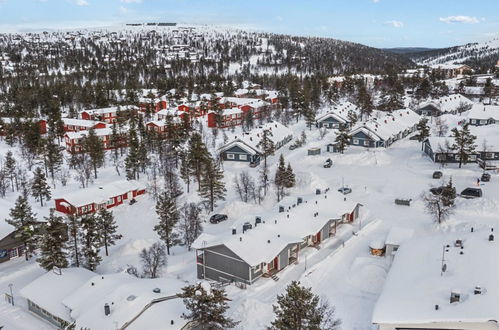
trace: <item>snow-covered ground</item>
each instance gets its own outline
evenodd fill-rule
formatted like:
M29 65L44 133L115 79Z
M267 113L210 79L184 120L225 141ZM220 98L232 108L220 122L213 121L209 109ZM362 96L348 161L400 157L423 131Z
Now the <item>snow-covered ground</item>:
M398 141L388 149L371 150L351 147L343 155L325 153L325 144L335 136L330 132L320 143L318 129L307 130L302 122L291 126L296 138L305 129L308 145L324 145L320 156L307 156L307 146L290 151L286 145L269 159L272 176L280 153L292 166L297 176L297 186L288 192L295 196L313 193L317 187L330 187L334 193L344 183L354 191L347 197L362 204L360 219L355 224L342 226L337 236L324 242L320 249L305 249L298 264L289 266L278 274L279 281L263 278L245 289L228 286L227 290L230 300L230 315L240 322L239 329L264 329L273 319L272 305L291 280L299 280L303 285L312 287L314 292L328 299L336 308L336 314L343 322L342 330L371 330L371 314L390 266L390 260L384 257L374 257L369 254L369 242L384 238L393 226L412 228L416 236L435 231L459 231L471 227L486 227L497 221L496 217L499 212L499 186L494 175L490 183L483 184L484 197L476 200L458 200L455 214L445 223L439 226L433 223L429 215L425 213L421 194L432 186L440 185L442 181L432 179L432 172L440 168L422 153L420 142L407 140ZM110 257L105 257L96 272L106 274L123 271L129 265L140 267L138 253L160 239L152 228L157 222L154 201L146 195L138 198L135 205L122 205L113 210L123 237L110 251ZM13 284L16 307L12 307L2 299L0 303L0 326L5 324L5 329L51 329L52 327L27 311L26 301L19 296L19 290L44 272L33 259L27 262L18 258L0 265L0 293L9 292L8 284ZM214 225L206 222L203 229L206 233L216 235L230 235L230 228L236 223L240 224L255 216L275 212L276 198L272 190L261 205L240 202L233 188L233 177L242 171L247 171L256 178L260 168L249 168L246 164L227 163L223 165L228 192L227 200L219 203L216 213L227 213L230 220ZM188 283L196 282L195 253L182 246L174 246L163 275ZM458 192L474 185L482 171L474 164L469 164L460 169L455 164L442 169L446 181L451 175ZM0 219L6 218L18 194L10 192L1 200ZM111 165L99 171L99 177L94 184L102 184L119 179ZM68 191L79 189L77 182L71 181L66 188L59 185L52 196L59 196ZM48 214L52 201L42 208L32 199L32 205L39 218ZM197 201L196 184L191 185L191 193L182 195L179 202ZM411 198L411 207L394 205L394 198ZM460 119L456 116L446 116L447 123L454 127ZM331 158L334 165L330 168L322 168L325 158ZM4 156L8 146L1 142L0 155Z

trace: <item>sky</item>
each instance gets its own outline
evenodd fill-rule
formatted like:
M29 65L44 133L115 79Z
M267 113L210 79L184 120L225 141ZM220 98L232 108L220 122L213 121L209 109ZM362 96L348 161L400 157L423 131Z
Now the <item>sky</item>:
M88 27L102 27L132 22L173 22L191 24L206 24L227 25L240 28L296 35L328 37L356 42L379 48L398 47L424 47L439 48L499 38L499 0L243 0L0 0L0 32L23 32L56 29L72 29Z

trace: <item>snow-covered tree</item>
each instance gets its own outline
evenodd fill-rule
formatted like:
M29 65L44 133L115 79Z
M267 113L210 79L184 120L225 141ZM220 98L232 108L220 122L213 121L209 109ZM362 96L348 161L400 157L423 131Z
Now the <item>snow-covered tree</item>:
M179 228L182 234L184 243L188 248L189 252L191 248L191 245L195 240L202 232L202 222L200 217L201 209L196 203L184 204L180 210L180 219Z
M452 129L452 137L454 138L454 142L451 147L452 150L457 151L457 155L459 156L459 168L461 168L462 164L466 164L468 161L471 155L475 153L476 144L475 144L476 136L472 135L469 129L468 123L466 124L460 129L456 128Z
M147 249L144 248L141 252L140 255L143 271L143 277L150 278L156 278L160 276L161 272L161 268L167 264L167 257L164 244L157 242Z
M98 224L98 228L99 234L101 238L102 244L104 246L106 255L107 257L109 255L108 251L108 247L116 244L116 241L122 238L122 234L117 234L117 229L118 227L115 220L112 212L104 208L98 212L96 216L96 220Z
M66 225L68 229L68 251L69 263L71 266L80 267L80 262L82 258L81 247L81 225L80 218L75 215L68 215L65 220Z
M300 282L292 281L290 285L286 288L286 293L277 296L277 304L272 306L275 314L275 319L271 324L270 329L275 330L333 330L339 328L341 321L334 318L334 308L330 306L326 301L322 301L318 296L312 293L311 288L307 288L300 286Z
M80 221L81 227L80 235L81 247L81 253L84 260L84 267L94 272L96 268L100 263L102 259L99 254L101 245L102 247L101 238L99 232L99 227L94 214L88 214L82 216Z
M44 198L49 201L51 197L50 187L47 183L46 179L45 174L40 167L37 167L34 173L34 177L31 183L31 192L34 198L38 200L43 208L43 202Z
M186 308L190 312L184 316L186 319L195 322L195 324L203 329L218 330L233 328L239 323L226 316L226 313L229 308L227 296L224 289L211 288L207 282L203 282L197 284L188 286L183 288L182 292L179 296L182 298Z
M335 146L336 150L342 154L343 154L345 150L348 146L350 141L350 136L347 128L342 126L339 130L337 135L335 139Z
M416 127L417 131L418 131L417 135L416 135L419 142L423 142L430 134L430 129L428 125L428 119L426 118L421 118Z
M64 223L63 217L55 215L53 209L51 209L49 217L45 217L46 224L44 230L40 243L40 256L37 260L42 268L50 271L53 267L64 268L68 267L67 252L67 227Z
M167 250L168 256L170 253L170 247L176 244L178 234L174 230L177 223L179 219L179 215L174 197L170 196L166 193L160 194L156 206L156 212L159 219L159 223L153 228L158 234L161 239L165 242Z
M33 213L26 196L23 194L18 197L14 206L10 211L9 218L4 220L15 228L15 235L20 238L24 245L24 251L26 260L30 258L37 246L37 224L36 215Z
M224 176L222 172L217 164L215 164L214 160L210 157L205 161L205 165L203 170L200 187L199 194L203 199L209 206L210 210L213 211L217 201L221 200L225 200L226 190L224 180L223 181Z

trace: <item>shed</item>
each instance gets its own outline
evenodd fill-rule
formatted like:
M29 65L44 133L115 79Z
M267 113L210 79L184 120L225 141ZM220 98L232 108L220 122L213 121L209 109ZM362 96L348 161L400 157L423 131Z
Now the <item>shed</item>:
M321 153L321 149L318 147L312 147L314 148L309 148L307 151L309 156L312 155L320 155Z
M384 240L376 239L378 240L371 241L369 245L369 247L371 255L376 256L383 256L385 252L385 242L382 241Z

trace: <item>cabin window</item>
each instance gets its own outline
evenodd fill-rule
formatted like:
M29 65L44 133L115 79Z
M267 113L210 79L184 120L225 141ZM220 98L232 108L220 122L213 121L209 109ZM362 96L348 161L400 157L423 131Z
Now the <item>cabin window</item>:
M14 258L18 256L18 253L17 248L15 248L10 250L9 251L9 258Z
M332 128L339 128L339 124L337 123L333 123L332 126Z
M476 122L476 120L472 119L471 118L471 122L470 120L471 124L475 124Z
M493 159L494 157L494 153L486 153L485 157L487 158L485 159Z
M470 155L469 158L470 161L476 161L477 157L476 155Z
M480 120L480 124L485 124L488 122L485 120Z
M364 142L364 146L369 146L369 141L365 140Z
M231 160L235 159L235 155L231 153L227 153L227 159L233 159Z
M243 154L241 154L240 156L239 154L239 159L242 160L247 160L247 155Z
M107 205L111 205L114 204L114 199L112 198L107 201Z
M354 145L358 145L359 144L359 140L357 139L353 139L353 143Z
M261 269L261 265L259 264L255 266L254 269L255 272L259 272Z

